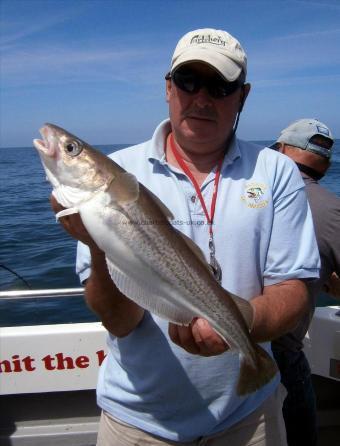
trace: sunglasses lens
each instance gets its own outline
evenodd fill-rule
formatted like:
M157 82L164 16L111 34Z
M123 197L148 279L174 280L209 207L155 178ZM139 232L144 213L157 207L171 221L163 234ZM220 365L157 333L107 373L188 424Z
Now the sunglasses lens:
M177 87L188 93L194 93L198 92L200 88L199 79L194 73L190 72L186 72L176 71L173 75L173 79Z
M226 97L232 94L240 87L241 83L237 80L233 82L226 82L218 75L211 77L204 77L197 73L192 70L186 69L179 69L174 72L172 78L176 86L185 92L193 94L198 92L202 87L206 88L210 96L214 98L221 98Z
M234 93L240 86L240 85L238 81L230 82L226 82L222 79L220 77L216 77L215 79L210 81L210 85L207 87L210 95L215 98L219 98L226 97Z

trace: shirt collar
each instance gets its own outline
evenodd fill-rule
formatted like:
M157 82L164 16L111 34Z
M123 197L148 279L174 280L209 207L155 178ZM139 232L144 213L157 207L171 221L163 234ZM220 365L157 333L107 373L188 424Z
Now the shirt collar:
M171 127L170 120L166 119L159 124L156 129L151 139L150 153L148 159L150 162L157 161L161 164L166 164L165 151L164 149L167 136L171 131Z

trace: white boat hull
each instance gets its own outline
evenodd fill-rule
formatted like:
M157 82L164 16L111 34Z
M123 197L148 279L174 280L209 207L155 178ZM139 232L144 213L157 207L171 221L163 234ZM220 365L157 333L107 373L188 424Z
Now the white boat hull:
M100 410L96 404L95 390L98 371L106 353L106 331L99 322L86 323L9 327L0 327L0 445L16 446L95 446ZM338 402L340 398L340 318L337 314L340 307L325 307L316 309L315 315L305 340L305 351L311 365L318 401L318 418L320 439L319 446L337 446L340 433L340 410ZM38 292L22 292L19 298L43 298L53 295L61 297L82 294L82 289L46 290ZM0 298L18 297L16 292L9 292L7 297L1 291Z
M0 379L0 394L4 395L13 394L71 391L94 389L96 385L98 370L106 354L106 331L99 322L89 323L65 324L11 327L0 328L0 368L1 372Z
M304 351L308 359L313 374L340 381L340 306L334 306L330 307L317 307L313 319L305 338L304 345Z

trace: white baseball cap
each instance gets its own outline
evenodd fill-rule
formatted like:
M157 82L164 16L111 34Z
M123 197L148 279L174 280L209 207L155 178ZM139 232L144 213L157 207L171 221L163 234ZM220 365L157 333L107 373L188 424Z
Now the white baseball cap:
M179 67L184 64L191 62L202 62L207 64L220 73L224 79L231 82L236 80L240 75L242 70L246 76L247 68L247 56L238 40L225 31L207 28L205 29L198 29L187 33L180 39L176 47L172 58L171 67L171 74Z
M305 118L295 121L282 131L281 132L277 142L281 142L312 152L329 159L331 158L331 150L334 140L334 139L330 130L325 124L316 119ZM326 148L319 145L314 142L310 142L311 138L317 135L319 135L327 139L331 140L330 148Z

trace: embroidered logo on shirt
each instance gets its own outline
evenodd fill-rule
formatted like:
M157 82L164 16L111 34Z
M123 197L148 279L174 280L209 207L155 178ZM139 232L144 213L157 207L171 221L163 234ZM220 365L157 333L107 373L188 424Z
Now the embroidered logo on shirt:
M245 189L244 195L241 195L241 200L245 202L248 207L253 208L262 208L267 206L268 202L264 197L266 189L267 189L266 185L262 183L258 183L254 182L255 183L247 183Z

